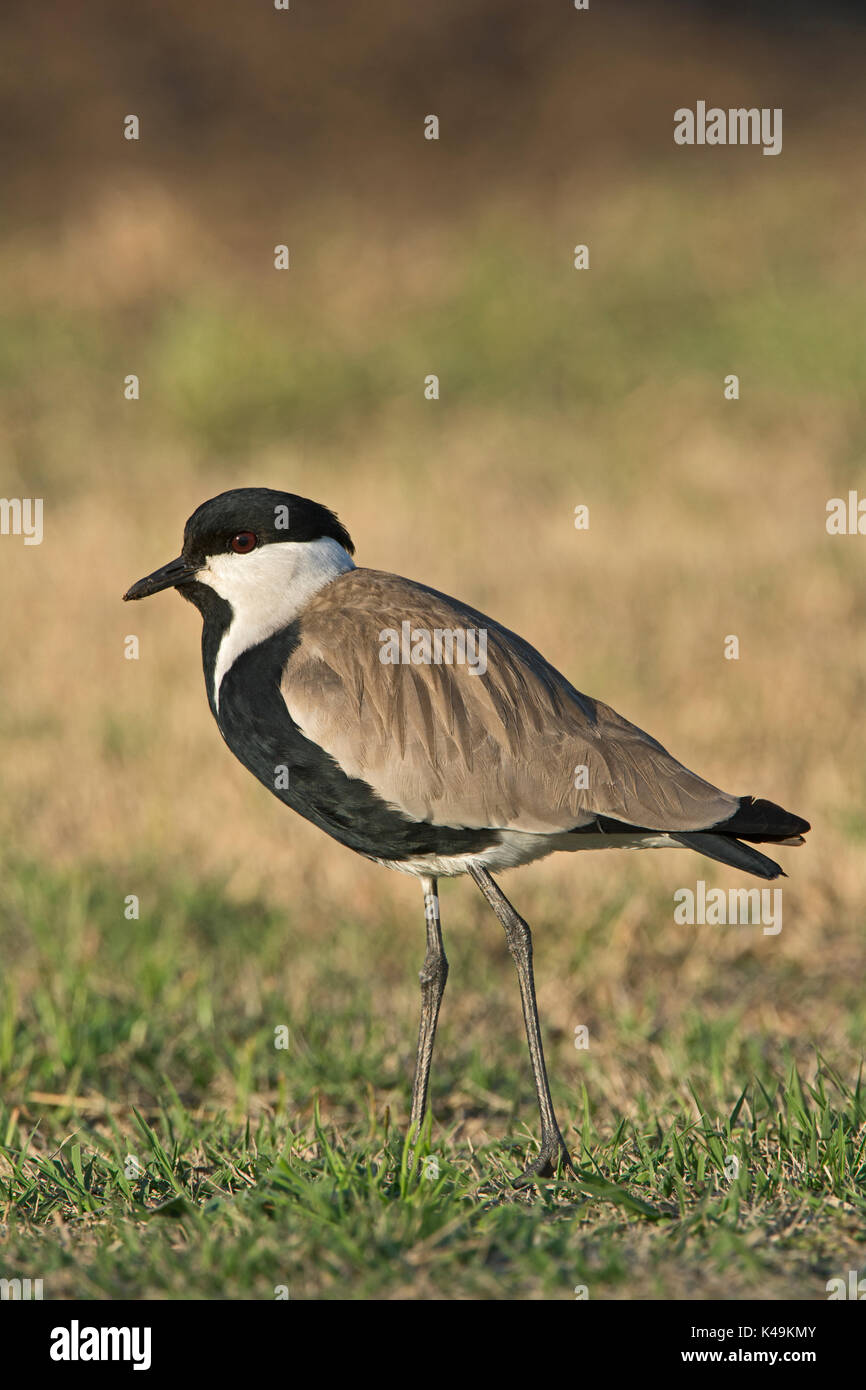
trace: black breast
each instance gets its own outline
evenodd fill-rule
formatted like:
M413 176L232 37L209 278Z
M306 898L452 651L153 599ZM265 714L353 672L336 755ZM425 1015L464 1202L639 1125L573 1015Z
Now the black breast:
M280 690L282 673L299 643L299 625L294 623L237 658L222 680L217 723L231 751L275 796L338 841L366 857L399 861L428 854L445 856L478 852L498 842L496 831L450 826L412 820L384 802L364 780L347 776L332 757L305 736L290 717Z

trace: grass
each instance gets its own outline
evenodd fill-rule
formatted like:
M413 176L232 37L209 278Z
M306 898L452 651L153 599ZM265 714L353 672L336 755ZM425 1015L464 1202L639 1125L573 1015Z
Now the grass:
M20 995L6 981L0 1059L4 1101L0 1113L0 1257L4 1277L41 1278L49 1298L536 1298L822 1297L826 1280L860 1264L866 1213L866 1089L820 1055L782 1045L774 1055L745 1032L735 998L745 988L741 971L714 1017L691 1011L666 1036L661 1067L646 1016L621 1015L604 1054L633 1077L619 1118L600 1101L608 1059L579 1080L580 1062L557 1072L563 1042L553 1041L554 1081L580 1177L516 1195L509 1185L533 1150L534 1119L508 959L496 961L494 995L513 993L505 1019L484 1018L474 1037L456 1035L447 998L433 1086L437 1124L425 1127L418 1173L407 1167L405 1123L414 1018L391 1010L366 971L353 979L339 959L319 983L328 996L291 987L297 972L292 924L262 901L233 902L220 884L169 883L138 921L123 921L121 885L97 870L53 876L18 863L4 877L2 950L16 953ZM477 996L459 976L473 953L453 951L458 1025ZM288 1047L276 1049L274 1029L288 1027Z

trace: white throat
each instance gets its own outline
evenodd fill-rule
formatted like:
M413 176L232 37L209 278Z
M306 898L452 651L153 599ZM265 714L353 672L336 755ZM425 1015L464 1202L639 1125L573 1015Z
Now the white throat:
M339 575L356 567L348 552L333 538L322 538L308 542L276 542L265 545L245 555L228 552L211 556L196 574L196 580L206 584L230 604L233 616L220 644L214 671L214 702L218 710L221 684L228 671L240 655L290 624L319 590Z

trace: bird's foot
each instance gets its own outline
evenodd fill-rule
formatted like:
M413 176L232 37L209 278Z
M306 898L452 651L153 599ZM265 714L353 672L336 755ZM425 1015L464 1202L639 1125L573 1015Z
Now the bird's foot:
M538 1179L569 1175L576 1176L572 1160L563 1138L558 1132L542 1137L541 1150L537 1157L525 1168L523 1173L511 1184L516 1190L534 1184Z

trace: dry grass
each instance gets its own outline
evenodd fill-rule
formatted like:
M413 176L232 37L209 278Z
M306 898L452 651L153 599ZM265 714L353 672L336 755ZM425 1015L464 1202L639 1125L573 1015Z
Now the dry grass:
M402 382L398 400L338 437L269 442L248 456L203 463L185 440L164 436L148 400L113 407L117 369L103 371L90 389L89 409L105 432L90 446L68 399L33 424L59 452L46 461L46 539L41 549L4 541L9 602L4 622L9 648L24 655L3 672L6 787L0 829L10 851L62 863L89 857L123 869L141 859L226 873L238 894L264 890L279 903L310 902L309 931L339 903L350 902L362 931L383 914L406 919L405 932L420 940L415 887L356 859L280 808L224 751L207 712L200 671L197 616L172 596L124 610L118 598L131 580L177 552L183 520L200 500L228 486L256 484L285 487L336 505L355 537L360 562L405 573L467 598L530 638L577 683L654 733L682 759L730 790L769 795L814 819L808 850L786 855L785 928L780 937L743 942L736 932L697 932L672 998L698 1000L730 960L753 950L770 978L783 960L825 961L844 977L859 957L864 736L856 711L863 685L859 540L826 536L823 507L852 482L845 460L856 425L848 397L820 391L792 398L748 377L739 403L721 401L720 381L700 372L666 380L647 357L637 386L607 413L591 408L523 416L520 400L451 404L446 380L441 401L413 408L418 381ZM531 919L543 917L541 990L565 1035L587 990L602 1016L648 903L715 869L679 853L656 857L592 856L533 867L511 886ZM154 275L165 295L173 234L184 212L164 196L143 226L118 202L98 215L105 234L98 294L111 324L111 285L124 286L143 239L159 249ZM793 1041L834 1033L821 988L791 1005L777 998L765 972L751 1027L772 1025ZM403 292L416 309L437 283L447 304L456 273L447 254L439 265L424 228L403 238ZM588 979L554 989L586 918L612 897L620 904ZM364 301L376 327L392 315L396 268L384 261L364 266ZM608 261L624 257L639 220L631 196L606 206ZM82 287L62 262L40 292L64 311L79 311ZM684 237L695 246L720 213L714 197L694 208ZM666 912L642 967L654 973L654 952L684 948ZM323 320L337 319L343 293L324 276L307 292L321 301ZM467 920L469 894L460 890L446 903L446 925ZM590 532L575 532L571 516L578 501L591 507ZM123 638L132 631L141 639L140 661L123 660ZM722 658L727 633L740 637L740 661ZM709 254L697 273L708 288L714 285L715 258ZM674 208L663 205L657 219L671 236ZM679 254L656 226L659 256ZM533 226L522 225L522 242L532 245ZM564 274L560 293L577 293Z

